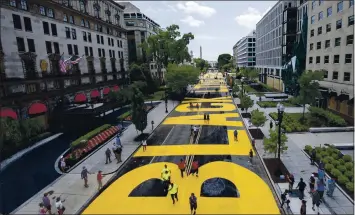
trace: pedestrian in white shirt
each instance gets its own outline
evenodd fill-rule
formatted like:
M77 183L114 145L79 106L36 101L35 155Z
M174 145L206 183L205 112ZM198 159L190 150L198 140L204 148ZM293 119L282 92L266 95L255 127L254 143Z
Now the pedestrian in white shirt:
M146 151L147 143L145 139L142 141L143 151Z
M57 197L55 205L58 211L58 215L63 215L63 214L65 210L65 208L62 203L66 200L61 200L60 197Z
M65 172L66 168L66 165L65 160L62 155L60 162L61 171L64 172Z

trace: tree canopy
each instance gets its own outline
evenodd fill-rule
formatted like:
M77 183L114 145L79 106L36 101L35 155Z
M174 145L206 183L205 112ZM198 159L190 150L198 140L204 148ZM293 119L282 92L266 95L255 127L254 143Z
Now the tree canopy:
M199 69L193 66L187 65L181 65L181 66L174 64L169 64L167 68L166 79L167 84L170 89L174 92L179 94L184 93L188 84L192 84L196 82L200 73Z
M252 124L256 126L256 127L260 127L264 125L267 119L266 118L263 112L260 112L260 111L256 109L251 112L251 120Z
M240 71L241 69L241 74L247 79L252 81L256 79L257 77L258 79L259 73L256 69L252 68L241 68Z
M217 60L218 64L218 67L221 69L225 69L223 70L231 68L233 63L231 62L232 60L232 56L229 54L226 53L224 54L219 55ZM227 65L228 64L230 65ZM226 65L228 66L225 66Z
M194 61L196 65L196 67L197 67L202 71L207 70L205 69L211 66L209 64L208 61L205 60L200 58L195 58Z
M194 39L194 35L192 33L188 33L181 36L178 25L170 25L165 30L159 29L156 33L156 35L152 35L144 42L143 42L141 46L143 50L148 57L148 58L152 59L156 62L158 71L159 79L162 80L162 76L161 71L163 65L167 69L168 63L174 63L178 64L184 62L184 60L190 61L191 57L188 51L188 47L187 47L190 42L190 40Z
M145 108L144 98L142 93L141 92L138 88L139 87L134 86L133 88L132 86L132 123L135 125L136 129L142 132L143 132L147 125L147 112Z
M278 149L278 127L276 126L274 130L272 129L269 130L270 136L271 137L267 138L265 137L263 142L265 151L269 153L273 153L275 155L275 159L276 157ZM281 133L281 141L280 154L281 154L287 150L289 148L285 145L288 140L287 136L283 133Z
M240 100L240 107L245 109L246 113L247 111L247 110L253 106L254 102L250 97L246 95L242 95L242 94L241 92L239 96Z

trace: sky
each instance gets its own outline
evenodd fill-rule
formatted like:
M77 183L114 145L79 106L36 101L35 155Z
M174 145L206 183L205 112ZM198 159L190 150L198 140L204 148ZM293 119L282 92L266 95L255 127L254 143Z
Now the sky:
M200 46L202 46L202 58L211 61L216 61L219 55L224 53L228 53L232 55L233 46L243 37L249 34L254 29L256 24L263 16L278 1L129 1L137 7L147 16L164 28L172 24L179 25L181 34L191 32L196 38L189 43L189 51L193 50L194 59L200 56Z

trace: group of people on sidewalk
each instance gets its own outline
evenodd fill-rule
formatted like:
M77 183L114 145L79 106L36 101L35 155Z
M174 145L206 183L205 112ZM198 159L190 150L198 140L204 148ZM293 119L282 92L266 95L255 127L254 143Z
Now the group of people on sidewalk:
M40 203L39 204L39 214L44 215L42 214L47 214L52 215L52 204L49 198L49 196L53 194L53 191L49 191L51 192L45 192L42 198L42 202ZM54 196L53 199L56 199L55 206L57 210L58 214L58 215L62 215L64 213L65 209L64 205L63 207L63 202L66 200L61 200L61 198L59 197L55 198Z
M178 186L177 184L172 182L171 179L171 171L165 163L164 167L161 172L161 177L163 185L164 191L170 194L170 195L174 205L178 200ZM191 214L196 214L197 204L197 199L193 192L189 198L189 202L190 206ZM199 164L197 160L194 160L191 165L191 170L190 174L194 176L198 177L198 174ZM179 164L178 162L178 167L180 171L182 179L184 177L184 173L186 169L186 162L182 159L181 158ZM188 177L188 172L187 175Z

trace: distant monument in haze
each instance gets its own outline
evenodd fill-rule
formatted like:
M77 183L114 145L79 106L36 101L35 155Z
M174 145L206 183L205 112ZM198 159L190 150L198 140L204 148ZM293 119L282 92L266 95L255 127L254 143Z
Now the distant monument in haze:
M200 57L202 60L202 46L200 46Z

